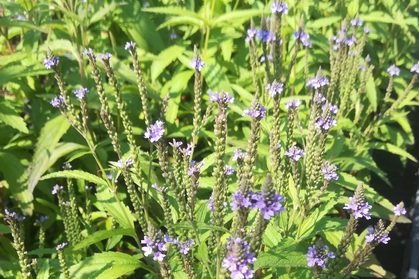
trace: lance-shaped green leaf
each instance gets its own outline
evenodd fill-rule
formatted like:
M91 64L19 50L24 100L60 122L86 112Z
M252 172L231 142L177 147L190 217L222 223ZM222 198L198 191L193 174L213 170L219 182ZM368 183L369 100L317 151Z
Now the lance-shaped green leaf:
M125 235L131 236L135 239L136 237L134 229L130 228L131 229L123 229L107 230L103 230L95 232L92 234L88 236L78 243L73 248L73 250L79 250L90 246L91 245L106 239L108 239L114 236Z
M4 102L0 102L0 122L1 122L19 131L27 134L29 132L26 126L26 124L22 117L20 117L16 111L10 107Z

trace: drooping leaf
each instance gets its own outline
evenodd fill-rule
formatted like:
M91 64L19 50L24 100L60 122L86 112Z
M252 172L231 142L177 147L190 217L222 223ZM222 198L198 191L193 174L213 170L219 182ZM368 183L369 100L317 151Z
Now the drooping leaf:
M106 181L99 177L90 173L79 170L62 170L64 171L53 172L55 173L48 174L40 178L40 180L44 180L54 178L65 178L78 179L82 179L88 181L97 185L107 185Z
M112 230L103 230L95 232L92 234L88 236L78 243L73 248L73 250L79 250L87 247L102 240L110 238L114 236L121 235L127 235L136 238L136 235L134 229L116 229Z

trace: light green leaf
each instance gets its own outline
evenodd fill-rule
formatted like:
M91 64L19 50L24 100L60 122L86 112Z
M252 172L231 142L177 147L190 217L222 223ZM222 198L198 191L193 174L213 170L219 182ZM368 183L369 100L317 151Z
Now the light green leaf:
M163 72L165 68L169 65L181 55L182 55L185 49L186 48L176 45L175 45L166 49L158 55L151 65L151 80L156 80L159 75Z
M54 178L65 178L78 179L82 179L88 181L97 185L107 185L106 181L99 177L90 173L79 170L62 170L64 171L53 172L55 173L48 174L40 178L40 180L44 180Z
M247 10L239 10L226 13L223 13L223 14L212 21L212 27L220 26L224 25L229 22L231 22L235 25L242 26L243 22L250 21L251 18L259 16L263 14L263 10L257 9L251 9Z
M175 7L155 7L151 8L143 9L144 12L148 12L164 14L173 15L183 16L187 16L193 18L203 20L203 18L198 14L192 11L186 9Z
M108 239L114 236L123 235L127 235L133 237L135 240L136 236L134 229L130 228L131 229L124 229L104 230L98 231L88 236L73 247L73 250L80 250L80 249L89 247L89 246L105 239Z
M89 18L89 26L98 21L99 21L109 13L114 10L117 6L122 5L122 3L110 2L112 3L108 5L99 9L99 10L90 17Z
M332 24L341 20L341 17L339 16L330 16L328 17L323 17L319 19L313 21L313 20L308 21L306 24L306 29L312 29L312 30L321 28L327 26L332 25Z
M10 191L14 200L16 200L19 206L26 214L31 215L33 210L33 195L28 191L27 186L27 171L25 166L23 166L20 160L14 154L6 152L0 152L0 171L3 175L9 186Z
M258 255L257 261L254 266L254 269L264 268L268 268L275 267L273 268L282 267L307 267L307 257L305 253L290 251L284 251L280 253L262 252Z
M374 79L372 75L370 75L367 81L366 86L366 95L370 103L370 104L374 110L373 110L374 112L377 111L377 95L376 86L374 82Z
M404 158L407 158L413 161L413 162L417 162L416 158L415 158L409 153L403 149L401 149L401 148L389 143L379 142L371 142L373 143L369 143L366 145L368 148L382 150L398 155Z
M360 19L361 18L366 22L374 22L391 23L398 24L391 16L387 14L382 11L372 11L367 14L363 15L360 15Z
M22 117L20 117L16 111L8 106L7 105L6 103L2 102L0 102L0 122L1 122L19 131L27 134L29 132L26 126L26 124Z
M198 251L195 255L198 260L203 263L208 263L209 261L208 255L208 251L207 246L205 242L201 242L198 247Z
M49 259L46 259L43 264L38 273L36 278L39 279L49 279L50 277L49 271L50 269Z
M119 278L122 276L132 274L136 269L141 268L151 271L145 264L140 261L138 257L119 252L104 252L100 253L97 253L72 266L69 268L70 274L70 278L79 279L114 279ZM59 278L65 278L62 274Z

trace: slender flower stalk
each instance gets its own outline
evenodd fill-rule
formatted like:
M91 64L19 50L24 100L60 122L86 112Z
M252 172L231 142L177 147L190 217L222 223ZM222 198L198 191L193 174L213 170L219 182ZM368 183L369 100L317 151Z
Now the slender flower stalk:
M68 244L64 242L64 243L57 245L56 248L60 265L61 269L61 274L63 274L65 279L69 279L71 278L70 275L67 265L65 261L63 251L64 249L67 245Z

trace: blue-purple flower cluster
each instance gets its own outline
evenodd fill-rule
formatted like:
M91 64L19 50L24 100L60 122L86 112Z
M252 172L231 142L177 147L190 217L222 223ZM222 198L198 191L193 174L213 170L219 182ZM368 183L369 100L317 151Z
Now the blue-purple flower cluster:
M190 65L191 67L199 72L201 72L201 71L205 65L205 63L200 59L194 58L190 61Z
M288 8L287 4L283 3L284 2L275 1L271 6L271 12L274 14L279 14L277 15L286 14L288 13Z
M227 92L223 91L219 93L214 92L210 90L208 90L208 93L210 101L220 103L220 104L222 103L226 104L227 103L233 103L234 101L234 97L230 94Z
M232 160L235 161L244 161L245 157L247 156L247 152L244 152L240 149L235 149L232 156Z
M250 42L252 40L256 37L256 38L264 43L268 43L275 42L276 40L276 34L266 29L248 29L247 32L247 36L245 39L246 42Z
M85 98L86 94L90 91L86 88L82 87L79 89L74 91L75 96L80 100Z
M59 58L54 56L54 57L49 58L45 58L43 61L44 67L49 70L50 69L54 67L54 66L58 66L59 64Z
M400 68L396 67L395 64L391 65L387 70L387 71L390 75L391 76L399 76L400 72Z
M287 110L294 109L298 108L302 103L303 102L299 99L293 99L289 100L286 104L285 107Z
M201 167L204 165L204 161L199 162L201 163L196 164L196 161L192 160L190 163L190 166L188 170L188 176L197 175L199 175Z
M414 73L419 74L419 61L417 64L413 65L410 71L410 72Z
M253 278L254 272L251 267L256 260L253 253L250 252L250 248L247 242L240 238L236 238L232 239L231 237L227 239L227 252L226 256L223 260L223 267L230 272L230 278L235 279L249 279Z
M400 203L393 207L393 212L395 216L398 216L405 215L407 212L403 205L402 201L401 203Z
M309 267L313 267L316 265L323 268L326 266L326 259L329 258L335 258L335 256L333 252L329 251L329 249L327 245L326 245L322 247L316 247L316 245L308 247L307 258L308 265Z
M167 255L167 246L166 244L170 243L178 246L180 253L187 255L190 250L190 247L195 244L194 240L190 239L185 242L181 242L177 239L172 239L167 233L162 237L160 233L157 233L154 240L147 236L145 236L141 243L146 245L142 247L142 251L143 251L145 256L149 256L149 255L153 254L153 259L160 262L164 260Z
M55 195L57 194L65 188L62 186L60 186L56 184L56 185L53 186L52 194Z
M13 219L17 221L21 221L25 220L25 216L21 216L16 213L17 212L11 211L10 212L7 208L3 211L5 212L5 216L4 220L9 223L8 217L9 219Z
M284 152L284 155L288 157L292 160L296 162L305 154L303 150L300 149L294 145L290 148L290 149Z
M281 203L284 202L283 196L279 194L270 195L261 190L258 194L251 191L246 197L240 190L236 190L233 194L231 205L232 210L235 211L240 207L258 210L260 211L264 219L268 220L272 217L278 215L280 212L285 210Z
M371 213L369 212L372 207L372 206L367 203L369 202L358 202L355 197L349 197L349 203L342 208L351 210L353 215L355 219L358 219L363 217L367 219L367 220L371 219Z
M65 105L64 98L60 95L55 97L50 101L50 104L55 108L59 108L57 107L63 106Z
M266 114L267 108L260 104L259 106L255 107L252 106L251 108L243 110L243 116L247 115L252 117L253 118L258 119L262 119L266 117Z
M307 81L306 86L311 88L317 90L322 87L329 84L329 81L327 77L325 76L317 77L317 76Z
M308 33L301 31L297 31L293 33L295 39L300 41L303 46L310 48L312 47L312 43L310 39L310 35Z
M280 83L276 81L275 81L271 84L267 84L266 89L267 89L270 96L273 97L274 97L281 94L282 93L284 88L283 87L283 83Z
M67 246L67 243L65 242L62 243L57 245L56 248L57 251L62 250Z
M338 178L337 172L336 172L338 168L334 165L333 165L328 162L327 161L322 169L322 173L324 174L324 180L329 181L333 180L337 180Z
M146 133L144 134L144 138L149 139L151 143L156 142L157 142L163 137L164 133L163 121L158 120L154 123L156 124L151 124L149 128L148 126Z
M377 235L374 228L372 227L368 227L367 230L369 234L370 235L366 235L365 238L366 242L370 243L371 242L376 241L377 243L381 243L388 244L388 241L390 241L390 237L385 233L381 235Z

